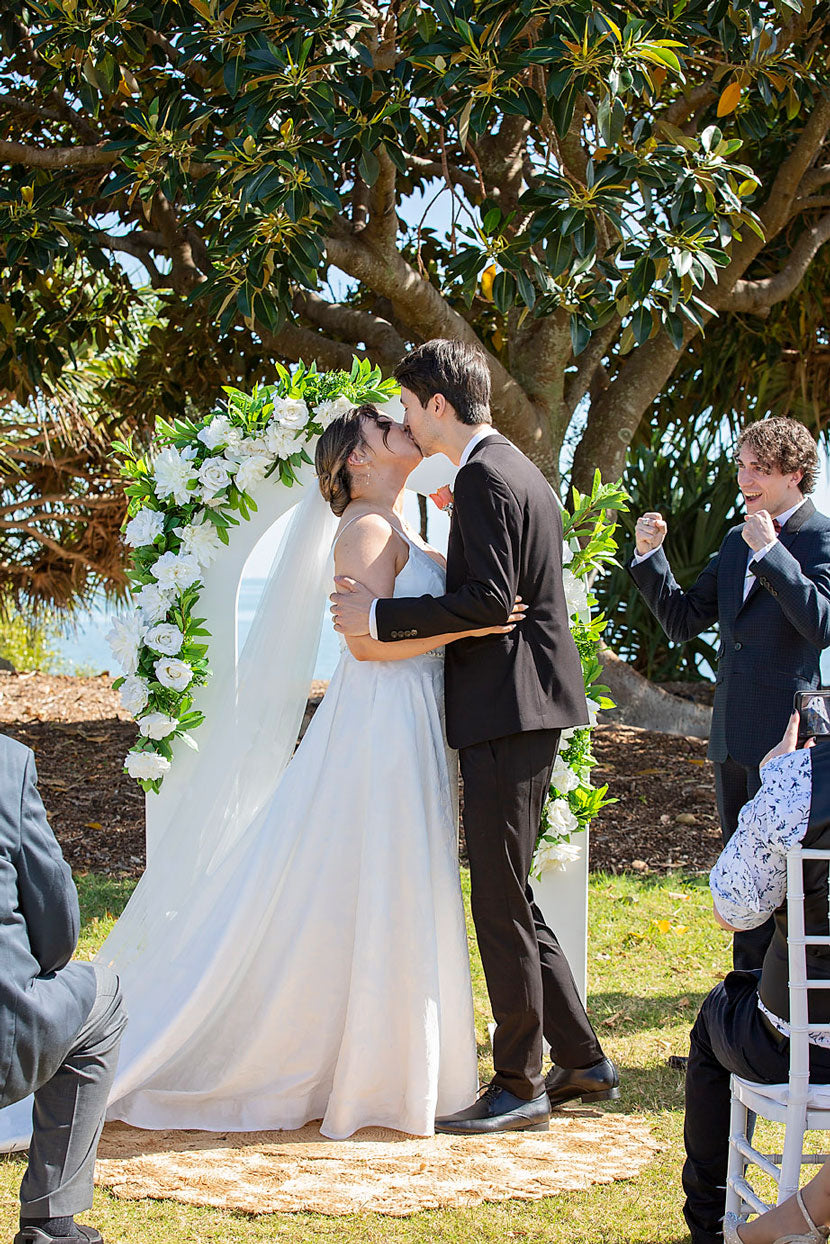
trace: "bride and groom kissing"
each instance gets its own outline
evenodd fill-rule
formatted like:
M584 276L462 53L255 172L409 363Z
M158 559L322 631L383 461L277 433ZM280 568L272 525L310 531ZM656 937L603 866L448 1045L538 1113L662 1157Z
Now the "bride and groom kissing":
M234 686L212 742L202 743L197 780L183 790L134 894L96 959L118 973L129 1016L107 1114L142 1128L248 1132L298 1128L319 1118L323 1135L338 1140L371 1125L418 1135L547 1129L550 1111L571 1100L611 1100L619 1094L617 1070L600 1048L557 940L534 902L528 876L561 729L588 722L579 656L570 633L562 580L562 526L558 502L540 471L490 425L488 369L482 353L462 343L436 339L407 354L396 370L406 414L403 426L365 405L334 420L319 437L315 462L319 485L297 507L286 545L286 569L274 572L258 615L249 727L240 734L240 683ZM299 653L314 646L309 618L318 618L331 583L332 513L341 521L333 545L336 590L331 601L343 651L327 691L292 758L297 719L282 703L270 675L283 663L298 707L308 693ZM442 451L458 466L446 563L403 522L405 482L423 456ZM492 1081L479 1096L470 967L457 855L458 759L464 784L473 916L495 1023ZM0 1111L0 1145L24 1143L32 1099ZM554 1063L544 1076L543 1037Z

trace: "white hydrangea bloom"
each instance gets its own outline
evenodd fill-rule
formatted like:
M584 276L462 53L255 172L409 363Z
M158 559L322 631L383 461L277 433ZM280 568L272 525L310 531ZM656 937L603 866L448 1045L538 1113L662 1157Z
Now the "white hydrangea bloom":
M159 497L172 496L176 504L185 504L192 496L192 490L187 486L196 479L196 474L189 458L172 447L168 447L161 452L155 460L153 476L156 484L156 491Z
M561 794L566 794L575 789L580 783L579 776L563 761L562 756L558 755L551 774L551 785Z
M193 678L192 668L184 661L176 657L164 657L154 663L154 668L158 681L167 688L178 692L183 692Z
M140 609L146 624L151 625L164 619L172 603L171 593L163 591L155 584L146 584L137 592L132 597L134 603Z
M144 621L137 612L121 617L115 617L106 638L113 655L124 673L131 675L137 672L139 651L144 637L145 629Z
M299 450L300 444L293 429L285 427L277 420L272 419L267 426L264 437L265 444L271 457L285 459Z
M337 418L347 413L354 408L354 402L346 396L341 394L335 398L326 400L317 404L313 411L313 419L325 428Z
M585 582L575 576L565 567L563 571L563 584L567 609L569 617L575 614L581 617L586 617L588 612L588 591Z
M160 712L153 712L138 719L139 730L142 736L156 740L162 739L173 733L178 728L178 720Z
M180 552L195 557L199 564L204 567L211 565L222 547L215 525L206 518L204 511L200 511L189 525L175 529L175 533L180 536L182 543Z
M161 589L171 591L182 591L193 585L200 577L200 569L199 564L195 557L189 554L176 554L171 551L164 554L151 566L150 571L157 580Z
M164 513L147 508L142 508L127 524L125 531L125 541L130 547L137 548L152 544L157 537L163 533L164 525Z
M579 829L579 821L564 798L552 801L547 807L546 814L550 835L565 836Z
M137 675L128 675L124 680L119 690L121 706L134 717L145 708L149 700L149 696L147 680Z
M581 846L566 841L552 842L541 840L537 848L534 859L534 870L536 874L540 875L547 871L564 871L566 864L579 858L581 854Z
M274 401L273 418L277 419L284 427L296 430L302 429L309 420L309 410L304 400L296 398L276 397Z
M198 479L202 486L201 491L203 497L213 497L228 487L231 481L231 476L227 462L222 458L212 458L206 460L197 471Z
M153 751L140 751L130 750L125 759L125 765L130 776L137 780L152 780L163 777L169 770L171 766L170 761Z
M184 637L179 627L171 623L162 623L148 630L144 638L145 645L154 651L169 656L174 656L178 654L184 641Z

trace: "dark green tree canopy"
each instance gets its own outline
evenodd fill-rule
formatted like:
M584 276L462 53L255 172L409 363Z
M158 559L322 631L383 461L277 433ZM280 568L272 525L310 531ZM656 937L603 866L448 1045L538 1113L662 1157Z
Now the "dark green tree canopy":
M52 390L76 360L130 338L128 306L142 299L152 324L116 394L122 414L146 427L155 413L213 401L221 384L273 378L274 361L315 360L321 368L347 366L355 350L389 370L409 345L438 334L479 342L488 354L497 423L557 481L560 446L579 428L574 475L584 487L598 464L606 477L621 472L626 446L713 314L757 318L795 295L829 235L830 3L792 0L734 5L725 0L672 0L650 5L524 0L307 0L163 0L7 0L0 15L3 87L0 102L0 386L19 401ZM453 223L445 236L413 222L411 195L446 194Z

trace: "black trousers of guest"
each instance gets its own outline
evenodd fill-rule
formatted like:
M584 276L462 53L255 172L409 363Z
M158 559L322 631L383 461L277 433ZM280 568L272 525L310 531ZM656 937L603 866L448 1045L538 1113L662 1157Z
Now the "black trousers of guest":
M585 1067L600 1060L604 1056L581 1001L565 955L534 901L528 878L560 734L558 730L538 730L507 736L460 749L460 763L464 786L464 823L471 875L472 913L496 1028L493 1042L495 1082L520 1098L530 1100L545 1091L542 1070L542 1034L548 1040L555 1063L565 1068Z
M761 781L758 767L741 765L728 756L726 762L714 764L717 802L724 844L736 830L741 809L760 789ZM774 920L770 918L753 930L735 932L733 939L733 965L736 970L752 971L761 968L765 954L774 933Z
M731 1073L762 1083L785 1083L789 1070L789 1041L768 1025L758 1007L758 985L761 972L733 971L705 998L691 1034L691 1047L687 1070L684 1136L686 1159L683 1171L683 1186L686 1197L684 1215L694 1244L722 1244L721 1223L724 1215L730 1109L730 1077ZM810 1076L815 1083L830 1083L830 1049L811 1046Z

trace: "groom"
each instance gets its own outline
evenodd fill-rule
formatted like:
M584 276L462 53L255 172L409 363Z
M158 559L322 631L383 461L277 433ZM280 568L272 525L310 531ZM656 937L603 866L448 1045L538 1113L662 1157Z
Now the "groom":
M550 1110L577 1098L595 1101L619 1096L617 1068L605 1057L579 998L567 960L533 900L528 877L561 729L588 723L580 659L570 633L562 579L562 525L557 499L540 471L491 426L489 370L482 352L462 342L436 339L409 353L396 368L408 431L426 457L442 451L458 466L447 558L447 595L375 600L363 585L339 577L332 607L339 632L393 641L505 624L517 594L528 605L524 621L509 634L456 642L447 648L445 659L447 738L459 750L465 797L464 818L471 876L473 916L496 1027L493 1042L495 1077L479 1099L462 1112L436 1120L436 1131L463 1134L525 1129L547 1130ZM555 1065L544 1080L542 1065L542 1035L550 1044Z

